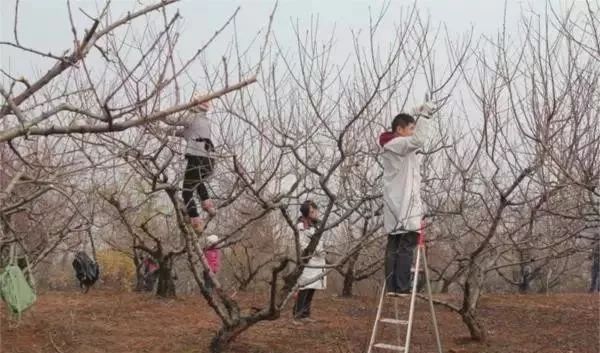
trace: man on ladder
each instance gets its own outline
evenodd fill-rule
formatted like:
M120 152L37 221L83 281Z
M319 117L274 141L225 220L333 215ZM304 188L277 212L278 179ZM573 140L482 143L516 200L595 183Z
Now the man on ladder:
M381 156L383 168L384 229L388 235L388 240L385 257L385 277L376 317L367 353L376 348L409 353L414 308L421 256L423 257L426 282L439 353L442 352L433 306L424 250L424 242L420 234L423 212L420 191L421 177L420 172L421 156L418 154L429 137L432 117L435 107L430 101L415 109L414 116L403 113L399 114L393 119L390 132L385 132L380 135L379 142L383 150ZM407 326L405 342L397 345L382 343L375 343L379 323ZM398 320L398 297L411 297L408 320ZM381 318L381 312L385 297L395 297L395 318ZM418 245L413 281L411 281L411 271L414 249Z

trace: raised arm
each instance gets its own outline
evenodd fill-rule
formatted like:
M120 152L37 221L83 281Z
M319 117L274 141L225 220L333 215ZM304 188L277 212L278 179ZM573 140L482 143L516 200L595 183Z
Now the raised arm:
M194 107L185 113L174 116L168 116L162 120L167 124L173 126L189 126L193 120L206 117L207 112L210 108L209 102L206 102Z
M171 116L165 117L162 121L168 125L173 126L185 126L189 125L196 113L190 112L192 111L187 111L186 113L180 114L176 116Z

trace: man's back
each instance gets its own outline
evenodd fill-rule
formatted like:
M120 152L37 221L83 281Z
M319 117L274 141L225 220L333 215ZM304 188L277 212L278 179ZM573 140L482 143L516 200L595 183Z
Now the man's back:
M420 228L420 224L423 213L420 191L421 178L420 167L422 158L417 152L421 150L429 136L429 127L431 123L429 119L422 118L417 120L414 134L410 136L397 136L388 132L380 135L380 144L383 149L381 159L384 170L383 177L384 223L385 230L389 234L404 231L416 231Z

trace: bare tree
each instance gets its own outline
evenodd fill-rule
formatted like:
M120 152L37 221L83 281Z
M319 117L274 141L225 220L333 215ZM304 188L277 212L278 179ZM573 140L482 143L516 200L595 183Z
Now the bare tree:
M71 234L74 242L89 230L94 220L94 197L88 195L95 185L89 181L119 172L121 157L129 153L128 147L146 126L167 116L182 112L195 105L241 88L255 81L252 73L194 100L184 99L192 94L186 81L190 68L207 48L233 23L237 10L188 58L180 58L177 51L179 35L177 31L181 16L178 12L169 10L177 0L168 0L140 7L115 18L109 0L94 15L81 10L77 11L68 1L66 15L73 37L72 43L65 43L66 50L59 54L29 47L19 40L19 12L15 11L13 39L0 42L0 46L50 62L49 69L36 77L19 76L4 68L0 71L8 85L0 88L0 137L3 169L2 186L12 185L1 206L3 235L2 244L20 241L32 256L33 267L68 240ZM90 20L87 28L80 28L77 24L80 17ZM116 141L120 141L114 150L105 149L102 144ZM41 238L30 234L46 234Z
M68 6L74 46L60 55L26 47L19 41L16 18L14 40L0 44L51 60L53 64L40 78L21 78L2 70L10 85L0 88L4 101L0 108L0 149L3 167L0 173L0 250L18 241L37 265L57 248L66 249L81 245L81 237L88 234L135 257L137 250L153 255L161 266L158 295L176 295L171 271L176 258L184 254L191 273L205 300L222 321L210 348L217 353L258 322L280 318L319 242L326 242L331 255L325 270L341 272L345 278L343 294L351 294L353 284L376 273L383 260L377 250L380 240L381 169L377 161L376 134L387 128L391 116L422 100L423 92L433 97L441 107L438 131L423 154L424 197L428 208L428 240L434 244L432 266L444 292L452 285L461 290L462 304L441 303L459 313L474 339L486 339L477 308L487 282L493 275L525 292L536 278L556 286L575 264L581 233L597 215L600 114L597 5L589 1L582 21L574 10L537 18L523 16L520 38L510 38L505 30L495 38L482 37L474 46L471 34L457 40L435 27L413 7L405 8L394 27L394 41L383 46L375 40L386 22L386 6L371 16L368 32L352 33L353 51L341 65L334 62L336 33L323 40L317 17L306 30L292 23L296 39L292 50L271 34L271 21L255 39L258 59L237 39L236 12L190 57L181 59L177 53L179 12L169 10L176 1L166 0L132 11L114 21L109 2L95 15L86 14L91 24L83 31L75 25L73 8ZM206 221L206 231L220 234L219 246L229 252L233 275L240 289L256 285L265 286L269 296L259 307L243 308L209 269L198 235L191 228L179 195L183 170L180 143L160 121L211 99L214 104L213 120L218 163L210 183L219 213ZM322 219L308 247L301 247L296 222L297 206L308 197L319 203ZM220 64L208 62L200 54L229 27L233 27L233 43ZM130 235L119 240L92 232L116 222ZM191 64L199 63L207 83L198 83ZM207 92L199 98L189 99L194 91ZM440 61L440 44L448 48ZM139 34L137 23L148 29Z
M492 57L483 49L476 52L476 74L462 69L464 81L477 105L481 123L471 127L470 135L456 141L446 153L458 178L459 186L447 184L445 190L456 195L450 208L437 210L441 221L458 225L461 234L457 273L452 279L459 281L463 291L462 305L454 308L461 316L474 339L485 340L486 332L478 318L477 307L487 277L502 268L525 266L535 261L542 265L547 258L556 259L573 254L573 240L582 229L579 203L576 198L588 184L574 174L567 175L556 171L565 170L562 161L579 160L597 171L598 158L581 158L581 152L587 148L593 154L597 148L598 134L597 116L597 77L590 80L580 79L590 72L598 72L598 61L577 43L585 38L574 40L560 31L553 30L550 15L546 15L538 20L523 19L522 27L523 39L517 42L504 31L495 39L483 39L496 47ZM466 107L462 114L473 116ZM564 28L562 21L555 27Z
M375 141L375 134L381 131L382 121L388 122L391 112L404 107L408 99L399 92L399 87L412 88L417 71L422 68L421 59L430 55L424 37L429 28L424 22L422 30L417 30L418 14L414 8L408 8L397 27L397 40L384 51L376 51L375 38L385 14L385 9L374 16L367 37L354 36L355 51L351 60L342 67L328 60L334 48L333 36L324 42L319 41L318 25L316 20L306 34L295 25L298 51L291 56L277 41L275 55L269 56L265 64L269 69L260 70L260 91L240 91L238 95L224 97L221 101L225 110L249 128L225 128L229 142L225 147L232 156L232 169L254 207L250 213L258 216L279 210L280 221L288 227L288 244L292 244L292 255L281 259L271 266L268 302L248 314L243 312L232 299L219 295L223 291L202 292L222 320L223 325L212 342L212 351L219 351L239 335L259 321L277 319L294 291L298 288L298 280L319 241L327 241L345 221L353 222L373 215L361 214L363 206L381 196L375 181L380 171L369 177L360 193L352 193L344 188L356 186L359 182L345 183L343 179L349 169L355 174L355 180L360 180L361 168L352 169L362 162L364 170L371 170L375 150L364 134L368 131L371 141ZM293 207L306 198L313 198L320 205L322 220L307 248L300 248ZM378 239L371 230L367 235L346 248L327 269L338 268L364 247ZM435 90L442 96L452 90L456 69L441 74ZM279 187L281 178L293 174L295 182L283 192ZM196 279L202 289L202 279L195 272ZM195 243L188 237L187 245L192 248ZM200 251L195 254L204 263Z

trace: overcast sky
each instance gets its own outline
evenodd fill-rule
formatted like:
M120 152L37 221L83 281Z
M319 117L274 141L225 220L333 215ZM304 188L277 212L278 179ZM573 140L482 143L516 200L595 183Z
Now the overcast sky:
M506 6L506 29L510 36L519 36L519 24L522 12L543 14L550 6L558 11L572 4L579 8L586 6L584 1L542 0L516 1L486 0L419 0L417 4L422 15L429 15L433 24L446 26L450 35L457 38L473 29L476 39L482 35L493 36L502 28ZM320 0L280 0L273 25L273 31L279 43L295 47L292 23L298 21L300 28L309 28L312 18L318 15L321 31L324 35L336 28L336 46L334 60L341 64L352 51L352 38L350 31L367 30L369 25L369 11L377 12L386 2L378 1ZM183 57L189 56L206 42L234 11L240 5L241 10L237 18L240 43L248 43L260 29L264 29L275 2L271 1L212 0L206 1L188 0L169 6L171 15L178 9L184 18L180 30L179 54ZM22 45L58 55L72 48L72 37L65 0L21 0L19 8L18 33ZM9 47L0 45L0 60L2 68L17 77L24 76L32 82L55 62ZM402 12L412 5L414 1L392 0L383 27L375 39L378 44L385 45L393 41L395 33L393 29ZM13 30L14 24L15 0L0 0L0 36L2 41L14 41ZM92 22L77 9L81 8L93 15L98 13L98 8L102 7L103 1L72 0L74 18L81 38L84 29L89 28ZM129 11L154 2L150 1L114 0L111 7L113 18L117 18ZM231 37L231 31L227 33L208 50L208 60L218 63ZM143 31L144 21L135 21L136 30ZM6 85L6 79L3 75L0 83Z
M272 27L280 43L292 43L293 35L291 23L297 20L303 28L307 28L313 15L319 15L320 27L324 34L336 27L336 46L340 61L352 50L350 30L368 29L370 8L375 12L382 7L384 1L314 0L281 0ZM275 2L271 1L211 0L207 1L187 0L170 6L171 12L178 8L184 19L181 30L182 37L179 49L182 55L191 53L212 34L237 7L241 6L238 22L241 42L248 41L265 25ZM23 45L58 54L62 51L70 48L72 39L65 0L20 0L18 30L20 41ZM432 23L446 25L452 35L458 36L473 28L476 35L494 35L502 25L505 2L498 0L421 0L417 2L420 12L431 15ZM2 68L18 75L31 76L36 69L43 70L51 65L49 61L0 45ZM517 34L521 10L531 10L542 14L548 5L546 0L515 1L507 0L507 28L510 33ZM14 11L15 0L1 0L0 5L0 35L3 41L13 41ZM73 0L74 15L80 33L90 26L90 21L77 8L83 8L86 12L94 14L103 1ZM112 11L115 18L127 11L153 2L147 1L115 0L112 5ZM397 0L391 1L385 25L393 29L394 19L413 1ZM231 36L230 35L212 48L212 55L219 59L224 47ZM583 7L583 1L570 1L551 0L552 7L558 9L572 3ZM376 37L379 43L390 43L394 32L384 30Z

